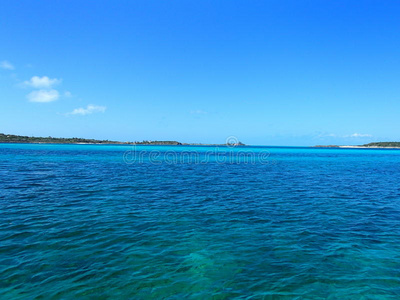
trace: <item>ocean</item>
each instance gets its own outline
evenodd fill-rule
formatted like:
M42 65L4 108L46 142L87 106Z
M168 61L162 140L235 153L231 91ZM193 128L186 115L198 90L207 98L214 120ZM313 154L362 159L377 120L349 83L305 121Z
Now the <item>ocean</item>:
M0 299L400 299L400 150L378 149L328 149L296 147L137 146L100 145L0 144Z

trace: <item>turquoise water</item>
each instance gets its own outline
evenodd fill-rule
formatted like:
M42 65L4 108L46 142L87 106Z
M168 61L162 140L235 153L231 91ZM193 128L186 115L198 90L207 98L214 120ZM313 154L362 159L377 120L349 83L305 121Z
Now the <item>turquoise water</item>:
M0 298L9 299L400 299L400 150L372 150L252 147L239 148L142 146L134 148L125 146L66 145L34 145L0 144Z

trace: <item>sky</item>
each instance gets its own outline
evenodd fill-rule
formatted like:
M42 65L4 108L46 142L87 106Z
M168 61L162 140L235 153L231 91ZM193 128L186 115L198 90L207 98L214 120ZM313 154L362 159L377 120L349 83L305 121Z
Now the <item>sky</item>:
M354 145L377 141L400 141L400 2L383 0L291 1L282 0L160 1L113 1L91 0L49 1L1 0L0 5L0 133L36 136L77 137L129 141L154 140L176 140L181 142L224 143L227 137L234 136L245 144L304 146L323 144Z

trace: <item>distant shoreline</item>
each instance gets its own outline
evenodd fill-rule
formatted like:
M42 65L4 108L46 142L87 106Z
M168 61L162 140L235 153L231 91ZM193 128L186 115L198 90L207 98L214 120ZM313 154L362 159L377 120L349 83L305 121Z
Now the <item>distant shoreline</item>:
M342 146L336 145L326 145L328 146L321 145L318 145L314 146L311 147L315 148L330 148L349 149L400 149L400 147L388 146L368 146L362 145L358 146L346 145L340 145Z
M346 146L339 146L339 148L348 148L365 149L400 149L400 147L391 147L375 146L348 146L344 145Z
M149 146L153 145L158 146L247 146L240 142L233 144L212 144L190 143L183 143L176 141L149 141L151 140L141 142L137 141L133 142L129 141L125 142L105 140L101 140L80 138L66 138L44 137L34 137L5 134L0 134L0 144L58 144L81 145L138 145Z
M136 146L134 145L141 146L205 146L203 147L210 146L214 146L231 147L231 145L225 144L210 144L188 143L170 144L154 143L150 144L136 143L70 143L48 142L6 142L0 141L0 144L34 144L55 145L102 145L107 146L111 145L116 146ZM247 147L250 145L246 145L242 144L243 145L234 145L235 147L238 146L243 147Z

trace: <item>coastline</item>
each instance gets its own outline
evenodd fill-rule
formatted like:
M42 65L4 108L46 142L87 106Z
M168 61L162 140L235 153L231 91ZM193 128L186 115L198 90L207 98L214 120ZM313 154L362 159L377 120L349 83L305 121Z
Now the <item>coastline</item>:
M58 145L103 145L126 146L136 146L134 145L141 146L214 146L229 147L233 145L224 144L211 144L191 143L180 143L176 144L158 143L122 143L124 142L118 143L93 143L75 142L77 143L69 142L71 143L63 142L32 142L12 141L8 142L0 141L0 144L35 144ZM240 145L234 145L236 147L245 147L250 145L246 145L242 144Z
M391 147L373 146L361 146L343 145L341 146L337 145L332 145L326 146L318 145L316 146L311 146L314 148L328 148L333 149L331 148L348 149L400 149L400 147Z
M247 146L239 141L235 141L235 143L216 144L200 143L182 143L178 141L170 140L153 140L133 141L129 141L121 142L123 141L103 140L93 139L72 137L72 138L44 137L23 136L7 134L0 133L0 144L12 144L10 143L19 144L60 144L83 145L143 145L170 146Z
M346 148L363 149L400 149L400 147L388 147L372 146L353 146L346 145L342 146L338 146L338 148Z

